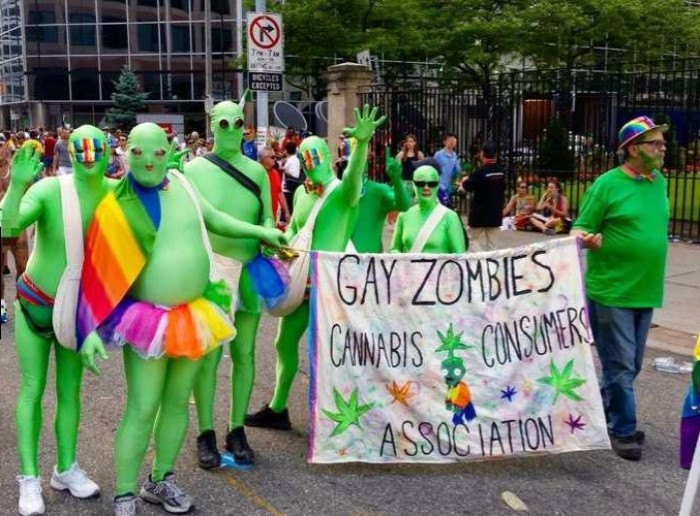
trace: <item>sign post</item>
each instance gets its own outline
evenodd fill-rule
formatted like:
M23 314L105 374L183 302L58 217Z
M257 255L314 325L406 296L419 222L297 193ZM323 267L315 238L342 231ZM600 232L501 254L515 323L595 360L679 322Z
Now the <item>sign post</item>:
M268 91L282 91L282 73L284 69L283 38L282 20L280 15L265 12L265 0L256 0L256 8L258 12L247 12L248 74L248 86L250 90L257 92L257 135L267 135L268 129Z

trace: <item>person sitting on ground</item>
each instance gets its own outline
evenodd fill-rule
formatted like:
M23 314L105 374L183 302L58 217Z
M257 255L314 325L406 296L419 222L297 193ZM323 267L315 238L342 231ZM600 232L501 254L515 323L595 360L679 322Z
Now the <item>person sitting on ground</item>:
M513 221L513 227L517 230L527 230L531 225L529 220L531 216L535 211L535 199L529 192L527 183L523 181L518 181L516 194L512 196L503 211L503 217L509 217L512 213Z
M548 183L547 189L537 206L537 212L532 215L529 220L532 225L544 233L550 235L561 233L568 233L571 226L571 220L569 217L569 206L568 199L563 195L561 184L557 181L553 180Z

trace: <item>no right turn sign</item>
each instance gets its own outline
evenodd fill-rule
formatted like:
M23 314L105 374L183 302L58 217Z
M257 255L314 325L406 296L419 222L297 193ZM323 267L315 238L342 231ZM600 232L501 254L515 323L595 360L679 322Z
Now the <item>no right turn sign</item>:
M247 12L248 72L266 72L279 73L283 72L284 66L282 21L280 15L270 13Z

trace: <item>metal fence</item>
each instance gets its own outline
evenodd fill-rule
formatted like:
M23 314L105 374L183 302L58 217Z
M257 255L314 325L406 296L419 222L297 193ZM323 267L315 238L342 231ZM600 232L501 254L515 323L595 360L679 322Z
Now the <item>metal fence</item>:
M377 134L374 150L374 162L382 163L385 144L396 153L405 134L416 134L419 147L427 156L442 148L442 135L449 132L458 135L458 147L463 163L473 162L484 140L494 140L499 150L499 156L510 172L508 196L513 193L516 181L523 180L530 184L531 193L539 198L550 178L557 177L562 183L575 216L584 192L597 176L619 163L616 153L617 131L622 124L638 115L648 115L658 123L668 123L671 127L666 136L668 143L664 171L667 180L671 211L669 238L700 243L700 59L661 63L626 65L603 71L591 69L510 72L494 77L489 84L471 88L440 87L424 79L393 88L378 86L361 95L361 102L378 106L390 120ZM380 167L374 166L375 178L380 179Z

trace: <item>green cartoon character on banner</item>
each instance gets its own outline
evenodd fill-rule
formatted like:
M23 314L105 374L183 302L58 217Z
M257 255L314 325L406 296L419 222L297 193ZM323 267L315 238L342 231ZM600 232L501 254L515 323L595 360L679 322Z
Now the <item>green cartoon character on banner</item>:
M455 351L469 349L473 347L463 344L461 340L462 333L456 334L451 323L446 334L438 333L441 343L435 352L445 352L449 354L441 363L441 370L448 388L446 399L446 409L453 411L452 423L456 425L469 422L477 416L469 386L463 379L466 372L466 367L462 358L455 356Z

